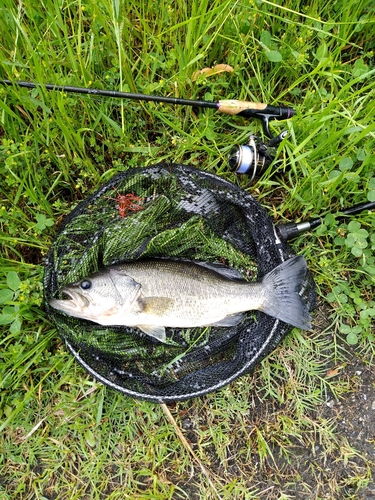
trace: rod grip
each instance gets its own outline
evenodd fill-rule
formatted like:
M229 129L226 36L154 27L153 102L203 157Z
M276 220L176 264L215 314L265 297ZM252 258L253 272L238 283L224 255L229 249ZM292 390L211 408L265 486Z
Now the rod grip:
M222 100L218 102L218 111L226 114L246 116L241 113L248 112L251 116L258 113L263 111L267 108L267 104L263 103L252 102L236 100Z

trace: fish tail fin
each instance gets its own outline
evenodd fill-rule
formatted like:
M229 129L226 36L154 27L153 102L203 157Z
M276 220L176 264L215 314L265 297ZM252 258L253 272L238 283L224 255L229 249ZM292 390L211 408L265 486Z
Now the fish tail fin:
M267 314L293 326L306 330L311 329L311 318L308 307L300 293L306 275L307 267L305 259L301 256L296 256L287 260L278 266L265 276L262 281L265 299L263 304L261 310Z

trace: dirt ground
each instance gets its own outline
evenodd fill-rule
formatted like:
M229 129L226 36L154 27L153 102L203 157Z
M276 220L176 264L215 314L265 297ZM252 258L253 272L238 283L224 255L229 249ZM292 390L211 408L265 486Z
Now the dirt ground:
M338 400L331 396L327 398L326 403L312 415L313 419L327 419L335 428L334 435L338 437L341 454L337 453L337 449L331 453L326 453L327 447L326 443L322 446L317 438L317 443L313 450L296 447L294 464L277 463L275 468L283 472L277 481L269 481L261 486L263 491L270 487L270 491L259 498L283 498L301 500L319 500L323 499L336 500L375 500L375 365L367 360L362 360L353 350L352 359L341 372L340 376L348 382L349 392ZM294 470L295 477L299 477L300 481L290 486L288 485ZM274 455L278 463L276 449Z
M211 455L209 447L205 450L211 461L210 470L219 477L233 477L240 476L248 478L249 490L254 492L248 498L264 500L375 500L375 362L351 348L342 340L342 347L346 352L347 362L339 367L327 366L327 372L339 380L339 384L343 387L343 394L337 400L332 394L328 394L325 403L310 412L311 422L326 422L332 429L332 447L328 441L323 442L318 429L314 438L306 441L317 443L312 447L305 447L298 441L290 448L292 459L287 461L276 445L272 450L272 460L267 459L264 464L259 464L259 456L255 455L247 462L240 459L240 447L233 446L233 460L224 471L213 450ZM257 406L253 413L259 421L267 422L278 409L277 405L270 399ZM181 422L187 437L193 445L198 438L194 428L194 419L188 416ZM180 485L186 490L187 485L190 493L190 497L197 500L201 498L200 493L191 483ZM324 319L326 310L319 311ZM249 424L253 423L250 417Z
M353 352L353 362L345 367L346 374L354 385L352 392L339 401L332 399L328 400L322 412L328 419L334 416L337 424L337 433L346 438L348 444L358 452L358 456L351 459L354 467L364 468L364 459L370 464L372 480L352 497L365 500L375 500L375 366L364 362L354 356ZM329 474L345 474L343 464L328 463L325 473L329 481Z
M246 475L250 478L249 487L256 495L248 497L264 500L375 500L375 366L359 359L353 351L353 361L347 365L339 375L350 383L350 392L338 401L332 397L328 398L325 404L311 415L312 421L326 419L334 429L334 434L338 441L332 444L332 451L328 452L329 444L320 444L318 434L314 449L302 447L297 441L293 451L293 459L287 462L276 447L272 449L273 460L268 460L263 465L257 464L258 457L246 465L233 458L233 464L226 472L229 476ZM258 411L267 419L274 409L271 402ZM215 468L214 456L212 456L211 471L218 475L223 474L219 462ZM191 498L201 499L200 492L190 488ZM182 425L189 430L189 418ZM233 448L233 457L237 455ZM254 466L258 469L254 475ZM194 440L193 435L189 436Z
M325 419L335 428L334 435L338 437L337 449L331 453L326 453L329 446L320 444L318 439L314 449L296 449L295 475L300 478L300 489L288 486L293 466L284 467L285 479L277 482L275 499L284 494L288 499L305 500L319 500L323 499L336 500L375 500L375 361L368 356L363 356L355 349L348 346L345 341L341 339L342 347L347 352L345 365L338 367L326 367L339 377L346 390L337 400L331 393L323 406L310 414L313 420ZM321 304L315 314L321 318L322 331L327 325L327 307ZM283 470L283 464L279 463L280 469ZM339 447L342 454L336 452ZM270 498L266 495L260 498Z

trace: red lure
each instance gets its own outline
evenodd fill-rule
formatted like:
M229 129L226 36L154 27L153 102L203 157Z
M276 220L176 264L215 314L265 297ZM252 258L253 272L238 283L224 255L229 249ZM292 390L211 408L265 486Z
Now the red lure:
M113 188L118 194L116 198L108 198L113 199L117 202L119 215L123 218L127 216L128 212L135 212L143 209L142 203L143 199L137 196L133 193L129 193L124 195L119 193L117 189L114 186Z

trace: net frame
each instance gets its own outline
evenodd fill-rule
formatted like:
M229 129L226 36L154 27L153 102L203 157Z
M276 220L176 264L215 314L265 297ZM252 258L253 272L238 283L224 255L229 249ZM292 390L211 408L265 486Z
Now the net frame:
M172 257L202 260L198 250L196 256L189 250L181 253L180 249L156 244L149 250L150 244L168 231L178 230L200 217L214 236L257 262L257 280L261 278L275 267L295 254L280 238L271 218L254 198L238 186L215 175L189 166L170 163L160 163L152 166L130 169L116 175L83 201L65 218L46 258L44 282L45 307L70 352L81 365L100 382L131 397L161 403L165 403L194 398L222 388L239 377L249 373L268 355L293 328L289 325L258 311L246 314L240 324L229 328L212 327L203 342L186 346L184 332L166 328L172 343L160 347L156 341L127 327L105 327L65 315L49 306L49 299L57 295L63 284L80 279L105 266L146 257ZM133 248L130 241L121 258L116 232L122 235L132 234L133 225L144 219L146 233ZM308 271L301 292L310 310L316 306L315 286L311 275ZM124 185L128 193L128 200L133 201L133 209L121 210L121 199L116 194L124 191ZM162 221L150 237L146 220L155 213L155 221ZM96 223L94 234L85 233L78 221L92 221ZM163 212L159 207L166 197L170 205ZM109 231L100 221L100 213L105 220L110 220ZM119 349L119 339L123 339L128 348ZM119 249L113 260L113 247ZM72 245L82 250L72 252Z

